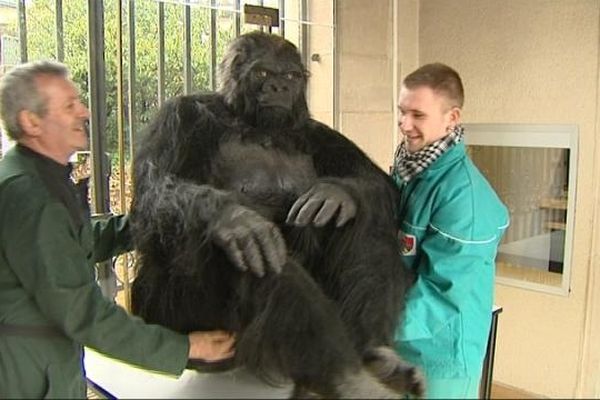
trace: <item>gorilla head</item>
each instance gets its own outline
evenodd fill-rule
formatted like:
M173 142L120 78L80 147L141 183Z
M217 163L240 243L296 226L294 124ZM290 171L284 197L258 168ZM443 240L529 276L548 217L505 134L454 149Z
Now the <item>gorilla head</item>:
M231 43L220 65L220 93L236 115L242 118L250 125L256 127L297 127L309 119L309 113L305 97L306 83L308 74L301 62L301 58L295 45L281 37L256 31L239 37Z

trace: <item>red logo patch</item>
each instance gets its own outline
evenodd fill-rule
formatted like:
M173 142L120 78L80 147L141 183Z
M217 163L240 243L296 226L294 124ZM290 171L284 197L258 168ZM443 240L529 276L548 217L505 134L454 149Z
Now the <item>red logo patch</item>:
M402 255L407 256L411 256L416 255L416 250L417 240L415 236L407 234L401 231L399 231L398 235L400 244L400 248Z

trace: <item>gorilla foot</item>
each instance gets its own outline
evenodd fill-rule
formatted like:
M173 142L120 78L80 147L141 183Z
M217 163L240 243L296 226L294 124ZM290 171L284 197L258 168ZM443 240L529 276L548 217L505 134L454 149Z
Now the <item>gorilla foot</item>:
M294 386L294 390L290 398L293 399L319 399L323 398L322 396L302 385L297 384Z
M366 351L364 358L364 363L368 370L387 386L400 393L410 394L419 398L423 397L425 393L425 381L424 377L418 368L409 364L400 358L392 348L386 346L382 346Z

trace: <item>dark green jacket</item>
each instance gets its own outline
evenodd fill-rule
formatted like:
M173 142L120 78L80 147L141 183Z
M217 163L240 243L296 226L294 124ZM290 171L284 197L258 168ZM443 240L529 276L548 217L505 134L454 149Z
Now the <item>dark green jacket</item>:
M85 398L86 392L82 364L82 345L88 346L108 355L150 369L178 375L183 371L187 361L189 346L187 337L158 326L146 325L138 318L129 316L123 309L104 298L94 278L94 264L126 250L129 240L126 217L114 217L90 224L88 218L77 221L64 202L50 190L39 167L48 161L17 145L0 162L0 398ZM2 326L35 327L51 327L57 330L57 334L40 336L2 332Z

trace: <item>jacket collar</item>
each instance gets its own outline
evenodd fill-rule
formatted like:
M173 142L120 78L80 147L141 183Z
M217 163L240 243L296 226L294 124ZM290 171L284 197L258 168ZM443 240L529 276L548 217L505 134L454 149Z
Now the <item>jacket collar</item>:
M72 165L69 163L65 165L59 163L50 158L43 155L27 147L17 143L14 147L15 152L29 159L34 161L41 171L45 174L53 175L67 179L69 178L72 171Z
M426 169L420 174L414 178L424 178L431 174L436 173L438 170L448 168L446 167L462 159L466 156L466 152L465 145L464 141L460 141L445 152L434 162Z

